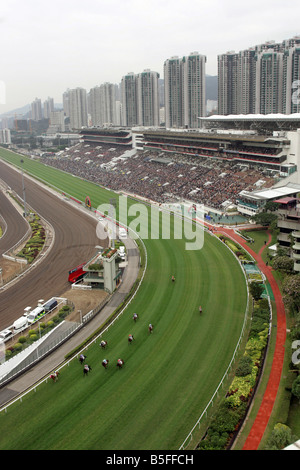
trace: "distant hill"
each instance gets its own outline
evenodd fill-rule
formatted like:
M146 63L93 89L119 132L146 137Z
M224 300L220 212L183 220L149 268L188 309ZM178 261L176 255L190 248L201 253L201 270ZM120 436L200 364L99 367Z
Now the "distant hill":
M31 105L29 104L28 104L24 106L7 112L0 115L0 118L7 117L7 115L15 115L13 114L25 116L31 109ZM20 118L20 116L17 117Z
M0 119L8 116L9 114L11 118L12 117L16 114L18 119L22 118L23 117L25 119L30 117L29 112L30 114L31 108L31 104L28 104L24 106L7 112L0 115ZM60 103L55 103L54 105L55 109L62 109L63 107L64 106Z

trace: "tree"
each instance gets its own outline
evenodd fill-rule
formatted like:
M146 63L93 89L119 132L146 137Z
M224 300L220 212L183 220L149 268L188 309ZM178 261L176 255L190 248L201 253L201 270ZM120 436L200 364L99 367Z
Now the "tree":
M252 219L253 220L258 224L262 225L263 226L272 226L272 228L275 228L277 225L277 221L278 217L276 214L269 212L262 212L253 216Z
M292 434L291 429L287 426L283 424L279 423L277 424L276 424L267 442L266 446L266 450L280 450L284 448L293 443L296 439Z
M292 385L292 393L297 399L298 397L299 403L300 401L300 376L298 376L294 381Z
M249 286L249 289L251 294L255 301L259 300L264 290L263 284L258 282L251 282Z
M266 212L271 211L269 212L273 212L277 211L278 207L278 203L276 203L272 201L268 201L265 205L265 207L264 207Z
M282 285L282 288L284 296L283 297L285 305L291 310L289 311L299 311L300 307L300 275L298 274L296 275L290 275L285 278Z
M293 272L294 262L290 257L286 256L277 256L274 260L272 264L272 265L275 270L280 270L285 272L289 272L289 273Z

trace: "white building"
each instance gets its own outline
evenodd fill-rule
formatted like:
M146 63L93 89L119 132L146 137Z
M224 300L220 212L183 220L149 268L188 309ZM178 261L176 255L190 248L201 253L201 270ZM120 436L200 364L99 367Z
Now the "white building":
M70 130L75 130L80 129L87 126L88 122L87 103L87 94L85 89L79 87L77 88L68 90L68 102L69 108L70 126Z
M48 98L48 99L44 101L43 108L43 117L46 119L50 119L50 113L54 111L54 99L49 97Z
M41 99L36 98L31 104L31 116L32 120L37 121L42 120L43 117L42 112L42 108Z
M88 100L89 105L88 106L91 117L91 126L101 126L113 124L113 125L117 124L116 109L116 85L111 83L107 82L99 86L92 88L89 93Z
M159 126L160 121L159 112L159 91L158 84L159 74L148 69L146 69L141 73L136 76L137 90L137 115L138 125L147 126Z
M183 99L183 116L184 126L188 128L199 128L200 124L199 117L206 116L206 106L205 83L205 71L206 57L197 52L193 52L189 56L183 57L182 61Z
M136 77L134 73L130 71L126 76L122 77L121 84L122 108L122 115L123 125L128 127L132 127L138 124L138 109L137 94Z
M191 128L196 128L200 127L198 118L202 116L206 116L205 81L205 69L206 57L196 52L194 52L189 55L182 58L175 56L165 61L164 66L165 105L165 122L167 128L178 128L182 127Z
M63 109L58 111L54 111L50 112L50 121L48 131L47 130L48 133L65 132L65 120L64 113Z
M3 144L11 144L11 134L10 129L6 128L4 129L0 129L0 143Z
M299 86L300 74L300 36L279 43L271 41L250 48L239 53L229 52L218 56L218 111L219 115L240 114L260 114L281 113L288 114L300 112Z

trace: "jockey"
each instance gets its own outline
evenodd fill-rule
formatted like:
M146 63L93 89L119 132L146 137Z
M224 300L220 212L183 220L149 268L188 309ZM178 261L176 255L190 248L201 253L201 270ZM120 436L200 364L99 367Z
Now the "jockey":
M137 313L134 313L133 318L134 321L136 321L138 317Z
M103 340L102 340L100 344L101 347L104 348L105 348L105 347L107 343Z
M133 335L131 334L129 334L128 339L129 342L133 341L134 339Z

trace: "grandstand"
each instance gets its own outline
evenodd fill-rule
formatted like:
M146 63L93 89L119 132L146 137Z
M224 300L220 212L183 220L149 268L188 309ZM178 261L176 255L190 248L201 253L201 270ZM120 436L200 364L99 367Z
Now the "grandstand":
M104 143L112 144L116 146L120 146L132 147L132 139L131 130L126 130L125 128L119 129L121 128L98 128L95 127L91 128L86 128L81 130L80 134L85 144L90 143L95 143L99 144Z
M187 201L204 205L206 209L222 212L233 206L238 208L245 215L253 215L253 207L247 212L255 198L255 212L261 209L267 199L263 197L258 203L259 191L269 189L276 185L284 186L290 182L300 183L297 169L300 152L300 118L289 119L277 117L275 129L288 124L288 130L282 131L274 130L270 136L270 126L274 125L274 119L266 116L262 120L260 132L253 130L255 119L223 116L228 125L221 129L213 127L195 130L151 128L134 128L130 130L114 128L103 129L91 128L81 130L83 142L53 157L43 157L42 161L48 164L114 190L150 199L160 203L167 202ZM215 126L215 121L222 121L221 117L210 117L205 125ZM252 191L256 192L255 197L251 197Z

